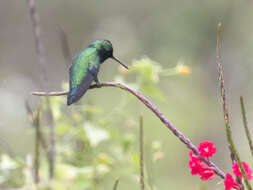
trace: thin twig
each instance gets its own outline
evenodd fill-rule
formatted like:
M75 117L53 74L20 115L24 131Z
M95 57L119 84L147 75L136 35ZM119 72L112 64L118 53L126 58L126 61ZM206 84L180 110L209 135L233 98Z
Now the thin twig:
M223 179L225 179L225 175L223 171L218 168L213 162L209 161L200 155L199 151L198 150L195 145L178 130L161 112L145 97L140 93L133 89L119 82L104 82L99 84L99 86L95 84L90 86L90 89L105 87L116 87L122 89L131 93L132 94L148 107L161 121L174 135L178 137L180 141L184 143L188 148L192 150L194 154L195 154L204 162L210 167L214 170L213 171ZM67 95L69 91L64 91L60 92L32 92L33 95L44 96L52 96Z
M251 134L249 130L248 125L246 114L244 103L243 98L244 97L240 96L240 101L241 107L242 117L245 131L248 141L252 156L253 156L253 147Z
M35 147L34 164L34 178L35 184L38 184L39 182L39 173L40 161L40 157L39 142L40 136L39 138L40 134L40 108L38 107L35 118L34 119L34 126L36 131L35 136Z
M36 52L38 56L39 62L38 62L40 67L41 73L40 78L41 76L41 82L44 87L47 88L47 84L48 82L46 74L46 63L45 59L44 50L43 44L41 38L41 32L39 22L39 16L36 10L35 3L35 1L33 0L28 0L28 4L30 13L34 35L35 40L35 44Z
M156 190L155 183L155 174L153 164L154 159L153 152L150 148L150 143L146 143L148 144L145 144L144 148L146 151L147 159L145 159L145 165L147 170L146 175L147 180L146 178L146 180L148 187L147 189L152 190Z
M43 92L36 91L32 92L32 95L41 96L59 96L68 95L69 91L64 91L50 92Z
M221 97L223 108L224 117L227 133L227 137L229 144L229 149L231 153L231 158L233 163L235 161L234 158L234 153L231 148L232 148L231 141L230 139L232 139L231 134L231 126L228 112L228 108L226 100L226 95L225 91L223 75L221 61L221 23L218 24L217 33L217 56L216 60L218 71L219 76L218 77L220 87Z
M49 129L49 148L48 152L49 164L49 178L52 179L53 179L54 175L55 156L55 138L54 123L53 116L50 103L48 99L47 100L48 110L47 115L48 113L48 117L49 123L48 121Z
M245 183L248 190L250 190L252 189L250 185L243 167L241 163L239 155L235 146L232 138L232 134L229 116L228 112L228 108L226 100L226 97L225 88L223 75L221 61L221 30L222 26L221 23L219 23L217 29L217 55L216 62L217 64L219 77L218 77L221 93L223 108L225 124L226 129L227 139L229 144L229 148L231 152L231 157L232 159L235 158L242 172Z
M36 13L35 2L34 0L28 0L28 3L32 25L34 33L36 52L38 56L40 69L41 71L41 83L47 90L49 85L46 74L46 63L45 58L44 49L41 37L41 32L39 22L39 16L37 12ZM48 110L47 109L48 118L48 122L50 133L50 143L48 156L49 164L49 175L50 179L52 179L54 175L54 165L55 145L55 139L54 128L53 117L51 108L50 103L48 99L46 99L46 103Z
M32 123L33 121L33 125L34 127L34 122L36 119L36 113L34 112L29 104L28 100L26 100L25 103L26 110L28 115L31 119ZM39 129L39 138L42 148L46 151L44 152L48 153L48 146L46 141L41 131Z
M117 188L119 183L119 179L120 178L116 179L115 184L114 182L113 190L117 190Z
M139 141L140 147L140 178L141 190L145 190L144 175L144 156L143 143L144 145L143 138L144 134L143 133L143 117L141 114L140 119L140 135L139 139L140 137L140 143Z

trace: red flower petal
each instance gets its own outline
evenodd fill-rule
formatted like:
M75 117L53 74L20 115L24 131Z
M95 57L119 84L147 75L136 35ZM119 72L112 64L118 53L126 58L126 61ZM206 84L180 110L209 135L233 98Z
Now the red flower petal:
M245 162L241 162L246 173L248 180L251 180L252 178L252 171L248 164ZM236 176L240 176L241 178L243 177L241 171L237 162L235 162L232 167L234 175Z
M191 160L189 162L189 167L191 171L191 174L194 175L200 174L202 170L202 165L198 162Z
M190 151L189 154L190 159L189 162L189 166L192 175L199 175L201 176L201 180L210 180L214 178L215 176L215 174L213 170L204 163L203 162L198 156L193 153L193 151ZM200 143L198 147L199 153L200 151L201 156L208 158L212 156L216 151L216 149L217 148L213 147L213 143L208 141L203 141L205 142Z
M201 177L201 180L210 180L214 178L215 177L215 173L214 172L211 168L207 167L204 167L200 173Z
M202 156L207 158L212 157L212 155L216 153L216 148L214 147L212 142L208 141L203 141L205 142L201 142L198 147L198 149L201 155Z
M235 189L239 189L239 184L236 182L234 180L232 176L232 174L231 176L228 172L226 175L226 180L224 180L225 190L229 190L233 188Z
M190 160L201 163L202 161L198 156L193 153L193 151L190 151L189 153L189 157L192 159Z

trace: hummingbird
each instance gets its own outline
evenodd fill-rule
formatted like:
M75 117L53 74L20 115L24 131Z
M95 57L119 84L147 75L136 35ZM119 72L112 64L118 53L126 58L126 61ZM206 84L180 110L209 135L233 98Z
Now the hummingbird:
M74 57L69 69L69 76L70 74L69 85L70 89L67 98L67 105L70 105L76 102L83 96L90 86L93 81L95 81L98 86L100 85L98 78L98 74L100 67L100 66L105 60L109 58L113 59L127 69L129 68L115 57L113 55L113 47L111 42L107 40L97 40L92 43L85 49L80 52Z

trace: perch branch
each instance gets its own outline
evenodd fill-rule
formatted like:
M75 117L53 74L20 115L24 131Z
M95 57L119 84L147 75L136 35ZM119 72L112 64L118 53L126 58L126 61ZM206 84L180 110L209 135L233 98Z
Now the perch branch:
M174 135L178 137L181 142L182 142L190 149L203 161L209 166L212 168L215 173L223 179L225 179L225 175L223 171L218 168L213 162L209 161L200 155L199 151L198 150L195 145L178 130L152 103L145 97L140 93L133 89L119 82L104 82L99 84L99 86L95 84L90 86L90 89L98 88L103 87L114 87L122 89L131 93L132 94L148 107L161 121ZM32 92L33 95L42 96L56 96L67 95L69 91L63 91L61 92Z

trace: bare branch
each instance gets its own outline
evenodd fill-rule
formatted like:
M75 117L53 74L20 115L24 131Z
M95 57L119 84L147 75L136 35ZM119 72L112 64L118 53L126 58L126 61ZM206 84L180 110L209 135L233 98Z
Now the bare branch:
M105 87L116 87L124 90L129 92L135 96L137 98L147 107L157 116L174 135L178 137L181 142L182 142L190 149L202 160L209 166L213 169L213 171L223 179L225 179L225 175L215 164L201 156L198 150L195 145L178 130L152 103L145 97L140 93L133 89L119 82L104 82L99 84L99 86L95 84L90 86L90 89ZM64 91L60 92L32 92L33 95L44 96L52 96L67 95L68 93L67 91Z

